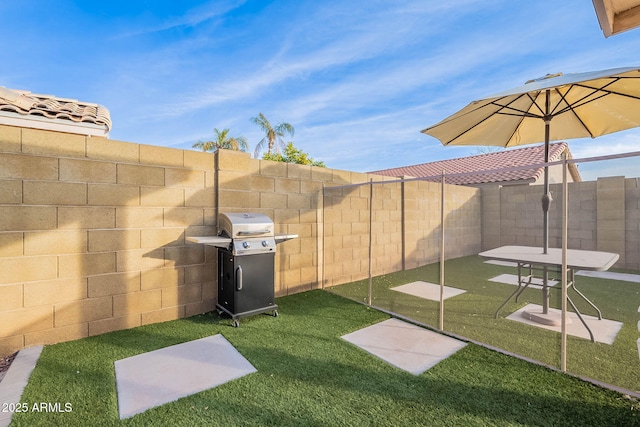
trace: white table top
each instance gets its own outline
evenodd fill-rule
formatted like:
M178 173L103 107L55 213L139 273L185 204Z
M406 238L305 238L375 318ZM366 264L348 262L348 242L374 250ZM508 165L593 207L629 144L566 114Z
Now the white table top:
M562 266L562 250L559 248L549 248L546 255L541 247L517 246L503 246L498 248L479 253L480 256L499 260L550 266ZM576 270L583 270L604 271L609 269L619 258L618 254L606 252L569 249L567 251L567 267Z

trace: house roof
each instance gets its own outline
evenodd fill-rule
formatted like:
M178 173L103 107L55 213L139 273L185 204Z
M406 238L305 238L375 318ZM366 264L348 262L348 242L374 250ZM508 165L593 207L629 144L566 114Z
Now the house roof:
M520 184L533 183L543 176L544 167L503 171L505 168L544 164L544 144L519 149L507 150L472 156L395 168L370 172L374 174L397 177L408 176L419 178L433 177L433 181L438 180L442 173L448 174L455 174L480 172L472 175L447 177L447 183L462 185L474 185L491 183L502 184ZM569 159L572 158L567 142L549 144L549 161L556 161L561 159L562 153L566 151ZM581 181L581 177L575 164L569 163L569 170L574 181Z
M51 95L32 94L31 92L0 87L0 124L60 131L88 135L107 136L111 128L111 121L108 109L98 104L80 102L76 100L56 97Z

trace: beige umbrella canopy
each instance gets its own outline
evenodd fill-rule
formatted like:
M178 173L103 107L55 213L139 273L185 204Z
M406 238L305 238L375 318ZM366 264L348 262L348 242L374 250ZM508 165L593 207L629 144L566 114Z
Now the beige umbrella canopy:
M421 132L436 137L445 145L487 145L508 147L545 141L545 164L549 159L549 141L598 136L640 126L640 68L615 69L577 74L557 74L530 81L523 86L497 94L471 103L458 112ZM563 216L563 262L562 293L563 297L562 350L562 369L566 371L566 330L565 326L567 291L566 268L566 216ZM543 219L543 253L548 253L548 212L551 199L549 191L548 166L545 166L544 193L542 197ZM543 268L543 299L548 299L548 270Z
M551 122L548 141L598 136L640 126L640 68L621 68L596 72L548 75L540 79L529 81L523 86L497 94L471 103L453 115L422 131L440 140L443 145L491 145L507 147L546 141L543 121Z
M508 147L533 143L546 142L545 162L548 162L548 149L549 141L598 136L640 126L640 68L633 67L575 74L557 74L530 81L520 87L505 91L469 104L461 110L438 123L421 131L440 140L443 145L486 145ZM543 240L545 254L548 248L548 206L551 200L548 188L548 168L545 168L545 180L543 200L544 222Z

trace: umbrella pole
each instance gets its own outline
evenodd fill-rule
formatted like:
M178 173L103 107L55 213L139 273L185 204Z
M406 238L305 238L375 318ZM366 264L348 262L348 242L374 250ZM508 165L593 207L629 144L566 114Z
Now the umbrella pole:
M544 119L545 127L545 147L544 160L545 164L544 169L544 193L542 198L543 220L543 253L547 255L549 244L549 231L548 216L549 206L552 199L549 190L549 170L548 166L549 158L550 124L551 118L550 111L550 91L546 90L546 106Z
M441 179L441 229L440 266L440 294L439 317L439 328L442 332L444 329L444 298L445 276L445 172L443 169Z
M549 190L549 169L548 165L549 159L550 122L551 121L550 108L550 90L546 90L545 111L544 121L545 125L545 151L544 160L545 164L544 171L544 193L542 197L543 221L543 253L547 255L549 247L549 209L552 199ZM543 268L543 315L548 313L549 298L548 287L548 269L545 265Z
M561 368L562 372L566 372L567 354L567 302L568 294L567 296L568 279L567 275L568 269L567 265L568 235L568 205L567 156L566 151L562 156L563 163L562 206L562 262L561 271L562 277L561 281L562 291L562 299L561 310L562 314L561 321Z

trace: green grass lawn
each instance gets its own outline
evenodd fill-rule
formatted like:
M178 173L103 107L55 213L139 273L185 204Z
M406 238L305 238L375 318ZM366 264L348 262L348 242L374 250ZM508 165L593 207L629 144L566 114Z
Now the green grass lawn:
M559 367L561 356L561 337L559 333L531 326L505 319L506 316L529 303L541 304L541 291L537 289L527 289L517 303L513 300L503 308L498 319L494 317L496 309L516 288L512 285L493 282L487 280L503 273L517 274L517 269L484 263L484 259L476 255L446 261L445 269L445 285L467 290L464 294L445 300L444 307L444 330L539 361L547 365ZM601 309L604 318L622 322L623 326L612 345L599 343L571 336L567 337L567 370L572 373L590 378L640 393L640 361L636 341L640 335L637 326L640 315L637 310L640 303L640 284L627 282L576 276L579 289ZM426 325L438 327L439 303L393 291L389 288L419 280L435 283L439 283L439 266L437 263L414 269L380 276L373 279L373 305L406 316ZM331 292L362 302L367 301L368 279L332 288ZM583 314L595 315L595 311L570 290L570 295ZM561 292L559 284L551 293L551 307L560 308Z
M45 347L22 398L22 402L70 402L73 411L64 413L45 413L31 412L15 414L12 426L99 426L106 425L173 426L411 426L521 426L525 425L628 426L640 425L640 405L638 401L569 376L471 344L418 377L389 365L341 339L342 335L389 318L383 313L327 292L313 291L278 299L280 317L262 315L242 320L240 328L232 328L229 321L210 314L132 329ZM220 386L147 411L123 421L118 418L114 361L141 353L219 333L223 334L256 368L257 372Z

